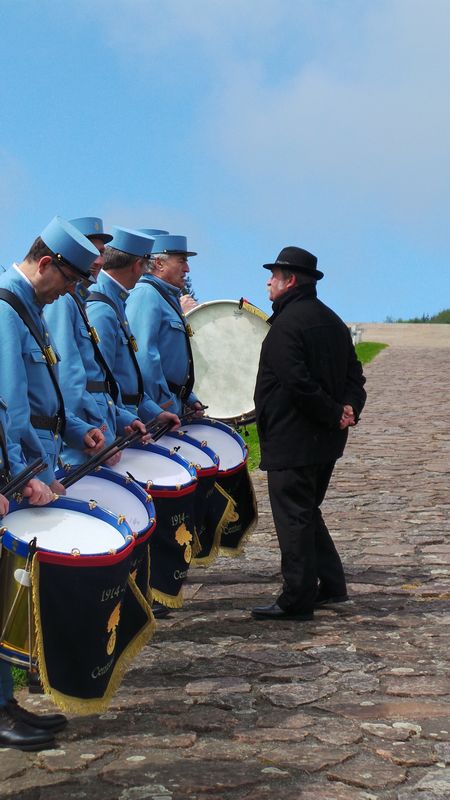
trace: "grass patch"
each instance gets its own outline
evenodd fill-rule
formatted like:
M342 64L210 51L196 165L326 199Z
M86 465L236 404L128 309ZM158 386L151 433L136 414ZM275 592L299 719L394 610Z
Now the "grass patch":
M356 352L358 357L362 364L365 364L371 361L381 351L388 346L387 344L375 342L361 342L356 345Z
M260 449L259 440L256 428L256 424L249 424L246 428L239 431L243 437L249 449L248 466L250 471L259 467L260 459ZM376 357L378 353L388 346L388 344L372 342L362 342L356 345L356 349L357 355L362 364L366 364Z
M27 670L12 666L12 670L14 686L15 690L26 687L28 685L27 676Z

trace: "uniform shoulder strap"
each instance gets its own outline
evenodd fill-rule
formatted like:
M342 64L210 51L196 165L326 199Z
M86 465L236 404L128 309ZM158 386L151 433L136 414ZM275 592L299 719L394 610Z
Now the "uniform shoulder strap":
M111 396L116 404L117 402L119 392L117 383L99 347L99 338L95 328L91 326L83 304L77 296L74 293L72 296L75 303L86 327L92 346L95 360L103 371L109 384Z
M100 292L91 292L88 296L86 302L102 302L109 306L114 310L120 326L127 340L128 348L136 373L138 386L138 393L140 397L139 404L144 396L144 385L141 371L136 357L136 353L138 348L136 340L128 330L121 317L117 305L106 295Z
M58 416L62 419L62 432L65 426L65 408L62 394L53 368L56 362L56 359L52 347L46 343L42 333L32 318L23 302L11 291L0 287L0 299L8 303L16 312L28 329L30 333L36 341L44 357L47 368L57 396L59 408Z

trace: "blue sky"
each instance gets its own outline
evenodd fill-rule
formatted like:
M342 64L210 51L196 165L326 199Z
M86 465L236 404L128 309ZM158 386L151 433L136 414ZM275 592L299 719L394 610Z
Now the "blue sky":
M269 311L262 263L271 262L284 245L299 245L315 253L326 276L319 285L320 296L348 321L375 321L433 313L450 306L450 2L444 0L117 0L0 0L0 210L3 222L0 240L0 263L22 258L31 242L55 213L68 217L102 215L106 223L137 227L160 227L188 236L189 246L200 254L191 260L192 284L201 301L245 297Z

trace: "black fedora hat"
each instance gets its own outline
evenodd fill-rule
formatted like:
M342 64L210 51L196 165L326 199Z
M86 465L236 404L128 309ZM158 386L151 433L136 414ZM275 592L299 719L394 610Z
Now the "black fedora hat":
M309 275L317 280L323 279L324 273L317 269L317 257L305 250L301 248L293 246L289 246L282 249L278 255L275 263L265 264L262 267L272 270L277 267L281 268L294 273L298 272Z

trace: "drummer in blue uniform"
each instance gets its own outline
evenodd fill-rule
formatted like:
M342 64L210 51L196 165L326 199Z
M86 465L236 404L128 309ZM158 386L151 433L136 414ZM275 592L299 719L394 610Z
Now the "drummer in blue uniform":
M14 697L13 679L11 664L0 656L0 747L9 747L22 750L40 750L55 747L54 733L64 727L67 721L63 714L37 715L21 707ZM9 422L6 403L0 397L0 490L13 477L20 473L26 465L19 445L11 440L8 433ZM44 505L52 500L53 494L49 487L36 478L32 478L21 491L32 505ZM0 493L0 517L8 512L8 500ZM0 591L3 596L3 586Z
M61 447L61 436L71 446L92 454L102 449L105 440L102 432L91 423L76 417L64 404L58 381L58 354L54 347L43 317L44 306L53 302L81 278L89 278L91 265L100 253L72 224L56 216L35 241L22 262L14 265L0 277L0 339L2 343L2 357L0 361L0 384L8 404L11 423L9 432L12 440L21 445L25 458L30 461L41 456L48 466L40 477L58 494L64 493L64 488L54 476Z
M180 424L178 417L172 412L172 408L168 411L145 392L137 358L139 353L125 310L125 306L131 290L141 276L150 255L153 238L136 230L119 227L113 229L113 240L105 247L103 267L98 276L97 281L91 288L91 294L88 300L87 309L90 322L98 332L102 352L119 385L123 403L127 409L145 422L155 419L158 423L171 424L176 427Z
M81 280L63 296L45 309L45 317L61 357L59 374L61 387L66 407L78 417L94 424L104 432L106 444L110 444L118 434L128 433L131 427L139 429L145 434L145 426L122 405L120 390L111 372L105 363L99 345L97 332L90 327L85 308L89 290ZM96 280L103 264L105 245L113 239L112 235L104 231L102 218L97 217L84 217L70 220L71 224L83 233L99 251L99 255L92 264L90 270L92 278ZM65 445L61 457L64 464L78 465L87 459L87 455L79 450ZM106 463L111 466L120 460L120 452L110 457Z
M127 303L127 313L138 344L137 356L143 377L146 391L161 405L169 402L171 408L180 416L185 405L201 413L202 405L193 392L194 376L192 356L189 341L190 331L180 304L180 298L189 269L188 258L197 254L188 250L186 236L162 234L155 237L148 268L131 293Z

